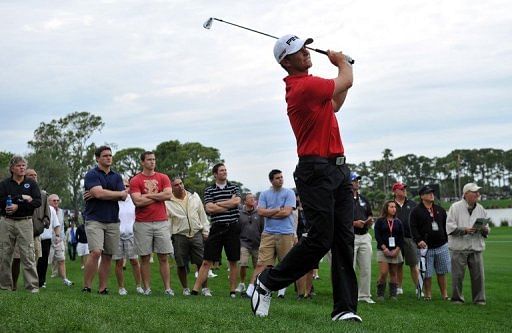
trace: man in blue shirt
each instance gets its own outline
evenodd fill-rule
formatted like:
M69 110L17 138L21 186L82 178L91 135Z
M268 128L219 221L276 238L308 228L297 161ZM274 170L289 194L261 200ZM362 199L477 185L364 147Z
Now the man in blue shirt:
M85 174L84 184L85 190L84 194L85 206L85 211L84 213L87 237L90 254L85 265L84 276L84 285L83 292L91 292L91 284L98 267L99 258L101 257L101 263L99 269L99 294L108 294L107 285L108 275L111 264L112 255L116 253L118 249L120 234L118 213L119 211L118 201L124 201L127 195L122 178L119 174L111 170L112 160L112 152L110 147L102 146L95 150L95 155L98 165Z
M296 205L295 193L291 189L283 188L284 179L281 170L274 169L269 174L269 179L272 185L271 188L261 193L258 202L258 214L264 217L265 221L265 225L261 238L258 256L258 262L251 280L251 284L247 290L247 294L251 297L254 287L253 283L257 275L262 272L265 268L274 266L276 258L281 261L294 245L296 241L295 227L292 212ZM279 295L284 297L284 289Z

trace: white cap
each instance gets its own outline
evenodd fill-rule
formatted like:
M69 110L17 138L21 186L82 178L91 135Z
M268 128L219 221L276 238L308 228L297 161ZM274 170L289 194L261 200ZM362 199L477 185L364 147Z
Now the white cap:
M482 188L476 185L478 184L473 183L469 183L465 185L464 184L463 190L463 194L467 193L468 192L476 192L480 190Z
M292 34L288 34L283 36L276 41L274 48L274 55L277 62L280 63L288 54L293 54L301 50L304 45L310 44L314 41L311 37L304 40Z

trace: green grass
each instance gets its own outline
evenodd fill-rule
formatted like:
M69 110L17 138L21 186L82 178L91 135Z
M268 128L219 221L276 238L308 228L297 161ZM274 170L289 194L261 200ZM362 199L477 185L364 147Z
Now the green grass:
M512 269L512 228L494 228L488 240L485 255L487 306L477 306L470 304L456 305L440 300L437 286L433 287L433 302L417 301L408 272L404 271L405 293L395 302L388 301L372 305L364 303L359 305L359 312L364 320L363 324L331 322L330 315L332 304L329 270L326 263L322 263L320 269L321 280L315 281L316 297L312 300L296 301L293 295L293 287L289 287L285 300L273 298L269 318L253 318L248 299L229 299L227 274L223 265L219 271L219 276L209 281L214 298L181 296L181 289L174 269L172 276L172 284L177 296L171 299L164 297L160 280L157 272L158 264L153 264L153 295L148 297L136 296L129 266L125 272L130 295L123 297L118 295L113 271L110 283L111 296L101 296L94 293L85 295L80 292L82 275L78 263L67 261L68 277L77 283L71 288L64 287L59 279L48 277L48 287L36 296L22 290L15 292L0 291L0 311L2 318L0 332L34 331L41 332L147 332L196 332L200 331L217 332L308 332L337 332L341 331L364 332L510 332L509 317L512 307L512 289L511 285ZM471 299L469 282L464 284L466 299ZM372 272L373 282L378 272L375 263Z

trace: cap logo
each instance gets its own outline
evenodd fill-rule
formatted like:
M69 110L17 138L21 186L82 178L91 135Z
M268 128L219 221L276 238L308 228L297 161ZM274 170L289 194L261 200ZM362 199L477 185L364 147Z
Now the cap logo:
M293 36L289 38L286 42L286 44L290 45L292 42L300 38L296 37L298 36Z
M26 183L24 184L24 188L28 189L29 187L30 189L30 184Z

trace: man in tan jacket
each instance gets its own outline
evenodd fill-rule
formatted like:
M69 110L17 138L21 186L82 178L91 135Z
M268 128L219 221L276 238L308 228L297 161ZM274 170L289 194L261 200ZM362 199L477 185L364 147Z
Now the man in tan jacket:
M209 222L205 212L203 204L198 194L189 192L185 190L183 182L181 178L175 178L172 182L172 191L173 195L170 201L166 201L166 205L171 228L172 239L177 267L177 272L183 289L183 293L186 297L190 295L190 291L187 280L187 266L189 259L191 263L196 265L198 271L203 259L204 246L203 242L208 237L209 229ZM212 296L207 286L207 280L203 285L202 294L205 296Z
M476 228L474 223L479 219L486 219L487 215L483 207L477 202L480 196L479 190L482 188L473 183L468 183L463 188L463 198L451 206L448 212L446 227L448 238L448 244L451 256L452 288L452 292L451 301L459 304L464 303L464 297L462 293L462 288L466 265L470 274L473 303L480 305L486 305L484 273L484 265L482 252L485 250L485 239L489 232L488 226L484 224L480 227Z

